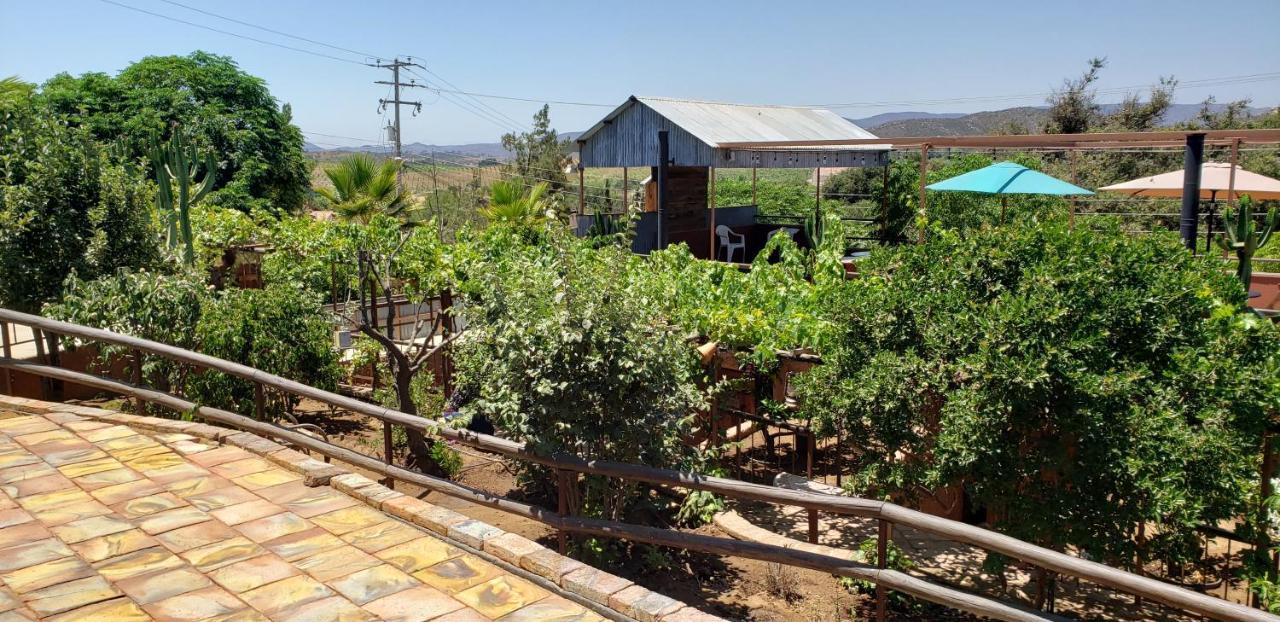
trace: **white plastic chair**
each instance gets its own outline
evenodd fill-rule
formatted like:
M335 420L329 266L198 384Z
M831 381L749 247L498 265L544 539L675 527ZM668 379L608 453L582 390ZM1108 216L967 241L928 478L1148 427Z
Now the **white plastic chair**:
M734 251L741 251L743 260L745 260L745 235L733 232L730 228L724 225L717 225L716 232L719 238L721 248L724 252L726 261L731 263ZM736 238L731 241L731 237Z

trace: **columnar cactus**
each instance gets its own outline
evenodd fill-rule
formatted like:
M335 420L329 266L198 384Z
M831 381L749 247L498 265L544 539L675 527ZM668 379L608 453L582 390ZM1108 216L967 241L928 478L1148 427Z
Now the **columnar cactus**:
M1277 212L1274 207L1270 208L1259 229L1253 218L1251 197L1241 196L1239 203L1239 214L1235 213L1230 207L1224 211L1224 220L1226 233L1218 238L1219 245L1225 250L1235 252L1238 259L1237 275L1247 291L1250 287L1252 272L1252 258L1258 249L1266 244L1277 225Z
M182 261L189 266L194 265L194 238L190 221L190 208L206 196L216 182L216 161L210 153L201 158L195 146L188 144L182 130L175 128L169 141L164 144L153 142L151 159L156 171L158 208L166 223L168 247L172 250L182 246Z

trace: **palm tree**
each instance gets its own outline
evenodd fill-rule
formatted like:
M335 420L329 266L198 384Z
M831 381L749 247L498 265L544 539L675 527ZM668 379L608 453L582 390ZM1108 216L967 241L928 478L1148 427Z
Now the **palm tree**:
M343 159L335 166L324 171L335 188L317 188L317 192L331 203L334 211L341 218L367 224L375 214L383 213L406 221L410 221L415 204L411 195L401 190L398 183L399 161L388 159L379 164L369 154L357 153Z
M34 85L21 80L16 76L11 76L0 78L0 105L14 104L23 101L33 93L34 89Z
M549 190L549 184L545 182L536 184L526 193L522 184L518 181L500 180L492 183L490 188L488 205L480 209L482 214L491 224L500 223L535 226L541 223L546 217L546 213L550 206L550 201L546 196Z

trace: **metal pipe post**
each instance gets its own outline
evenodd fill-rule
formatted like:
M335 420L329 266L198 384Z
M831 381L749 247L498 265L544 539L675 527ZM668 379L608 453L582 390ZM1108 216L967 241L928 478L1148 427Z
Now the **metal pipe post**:
M659 164L657 168L657 179L656 198L658 217L657 248L661 249L666 247L666 221L667 193L669 182L669 135L668 130L658 130Z
M1186 141L1184 163L1184 178L1182 199L1180 215L1180 234L1186 248L1194 253L1196 244L1201 182L1201 170L1203 159L1205 133L1187 134Z

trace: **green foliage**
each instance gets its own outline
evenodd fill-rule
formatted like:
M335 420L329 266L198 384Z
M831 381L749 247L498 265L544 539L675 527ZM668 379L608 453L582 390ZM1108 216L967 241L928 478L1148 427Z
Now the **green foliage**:
M130 272L122 270L115 274L89 281L83 280L73 273L67 278L62 301L45 306L43 314L52 318L164 343L186 349L197 348L196 329L203 305L208 296L208 289L197 276L189 273L170 274L142 270ZM144 356L143 378L150 386L181 388L184 384L185 370L162 357ZM126 348L100 342L97 346L101 364L109 364L115 360L132 356Z
M549 105L545 105L534 115L532 128L529 132L504 134L501 139L503 148L511 154L509 171L521 177L527 185L545 181L553 192L566 188L568 180L564 170L569 161L566 155L569 145L569 140L561 140L555 129L550 126Z
M200 352L236 362L322 389L335 390L340 373L336 353L332 346L332 324L311 299L287 287L270 287L256 290L231 289L216 294L204 305L195 333ZM255 412L253 383L220 373L206 373L194 375L188 389L189 398L203 405L220 407L250 416ZM268 401L267 417L273 419L292 406L292 397L275 396Z
M535 184L526 192L523 184L513 180L497 180L490 185L488 204L479 210L489 224L502 224L523 230L534 231L538 230L546 220L551 205L547 196L550 186L546 181Z
M9 76L0 79L0 109L25 104L34 92L34 85L21 80L16 76Z
M230 58L198 51L186 56L152 56L136 62L114 77L101 73L89 73L76 77L63 73L44 83L37 98L39 105L57 115L64 115L103 143L121 143L131 161L146 156L150 149L149 137L158 136L167 139L175 126L190 132L193 141L206 147L219 158L219 178L209 202L248 213L256 208L276 213L297 211L305 200L309 179L302 151L302 135L292 121L289 105L279 106L261 79L242 72Z
M1084 133L1088 131L1099 115L1099 107L1095 102L1096 92L1091 90L1106 62L1106 58L1093 58L1088 61L1088 69L1078 78L1064 80L1062 87L1054 92L1048 99L1049 113L1042 130L1047 134Z
M329 202L334 211L344 219L366 224L377 214L383 214L408 221L412 219L412 213L417 206L411 195L400 190L397 179L400 172L400 163L388 158L379 165L371 155L358 153L343 158L337 165L323 169L335 189L319 187L315 190Z
M804 217L814 212L816 204L814 187L806 181L780 181L760 179L756 183L756 193L758 213L765 216L779 216ZM750 179L729 178L717 179L716 187L716 205L722 207L752 205L752 188ZM843 205L843 201L829 201L828 203Z
M827 320L842 332L823 353L825 364L797 380L803 408L826 435L839 430L863 451L856 486L862 492L908 497L957 483L996 518L995 529L1057 550L1072 545L1112 564L1132 559L1137 525L1153 525L1146 558L1185 559L1195 547L1195 527L1240 514L1257 471L1258 440L1267 417L1280 403L1276 329L1245 310L1243 292L1215 261L1190 257L1170 234L1131 238L1115 230L1070 229L1064 222L1028 222L1006 228L941 233L929 243L879 252L861 266L862 277L828 300Z
M175 127L167 144L153 143L150 158L156 174L158 211L165 223L167 245L171 252L181 247L182 261L188 267L195 266L195 241L190 218L191 208L198 203L209 193L217 179L217 168L213 155L206 153L202 159L197 148L188 144L183 131ZM195 181L197 175L201 178L199 182Z
M1225 234L1220 236L1217 240L1221 248L1226 251L1235 251L1237 258L1237 276L1247 291L1250 287L1252 275L1252 259L1259 248L1267 244L1278 223L1276 207L1271 207L1259 228L1253 217L1251 197L1246 195L1239 198L1239 214L1229 207L1224 212Z
M431 446L430 451L432 460L436 466L438 466L442 472L450 478L456 478L461 471L463 466L463 462L460 454L446 443L442 442L434 442Z
M58 300L64 280L72 271L86 278L112 273L119 267L151 267L159 260L149 216L151 189L123 166L111 163L105 152L82 131L68 126L59 118L39 114L27 105L0 112L0 301L2 305L28 311L38 310L43 303Z
M619 277L619 272L644 260L615 247L593 248L557 229L543 245L515 246L493 237L503 250L487 254L482 266L464 268L472 281L463 312L468 328L467 337L457 342L456 359L460 393L475 397L463 407L463 413L489 416L508 438L525 441L533 452L548 454L564 451L588 458L674 467L690 465L697 456L679 439L691 423L691 416L704 400L697 386L701 376L694 351L677 331L652 312L659 307L656 292ZM581 511L592 517L644 519L632 514L647 506L647 493L635 483L589 476L582 496ZM519 464L525 484L546 486L550 478L545 469Z

